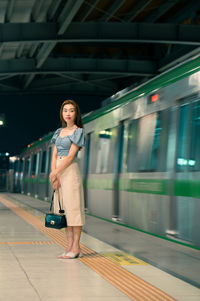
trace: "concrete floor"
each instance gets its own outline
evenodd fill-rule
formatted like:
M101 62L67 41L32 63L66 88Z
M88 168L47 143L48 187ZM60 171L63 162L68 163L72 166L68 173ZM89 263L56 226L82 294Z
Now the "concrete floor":
M74 301L85 300L98 301L102 300L107 301L118 301L131 300L124 293L108 282L82 262L79 260L61 260L56 257L63 252L63 249L52 241L45 235L13 212L0 202L0 300L5 301L21 301L26 300L33 301L38 300L47 301L58 301L67 300ZM138 264L126 265L121 265L126 269L148 282L161 289L177 300L184 301L195 301L200 300L200 289L150 264L142 262ZM44 215L42 212L49 204L29 197L18 195L7 195L7 198L17 205L23 208L32 214L42 219ZM122 252L121 248L115 247L99 239L92 236L88 233L83 233L81 239L82 243L100 254ZM33 204L35 208L27 206ZM92 223L96 223L93 219Z

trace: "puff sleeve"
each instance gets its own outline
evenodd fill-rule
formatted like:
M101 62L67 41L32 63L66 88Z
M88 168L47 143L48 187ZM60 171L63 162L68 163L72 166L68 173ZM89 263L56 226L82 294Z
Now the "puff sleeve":
M77 128L74 132L72 136L70 136L70 138L71 142L75 144L80 147L83 147L84 146L86 142L85 133L83 128Z
M55 144L56 139L59 135L61 130L60 128L56 130L53 135L50 142Z

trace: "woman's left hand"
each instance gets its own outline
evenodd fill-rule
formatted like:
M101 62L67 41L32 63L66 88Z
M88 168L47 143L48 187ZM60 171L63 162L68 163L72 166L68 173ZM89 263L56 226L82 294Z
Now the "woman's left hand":
M57 172L55 170L51 172L49 176L51 183L52 183L57 180Z
M60 183L58 179L56 179L52 184L52 186L53 190L57 190L60 186Z

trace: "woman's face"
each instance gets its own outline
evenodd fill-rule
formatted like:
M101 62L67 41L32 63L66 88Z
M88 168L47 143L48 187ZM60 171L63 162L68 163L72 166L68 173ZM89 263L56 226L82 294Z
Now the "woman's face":
M75 121L76 115L76 111L74 105L70 104L66 104L65 106L64 104L63 111L63 119L64 119L66 123L73 123Z

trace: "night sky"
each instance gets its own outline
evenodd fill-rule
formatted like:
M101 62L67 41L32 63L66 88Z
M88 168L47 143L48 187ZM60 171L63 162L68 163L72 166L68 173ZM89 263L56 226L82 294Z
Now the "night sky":
M12 155L18 155L30 143L37 140L44 135L45 135L61 126L59 115L60 106L65 99L73 99L78 102L82 114L87 113L100 107L100 102L107 97L93 96L69 96L63 95L39 95L11 96L5 95L7 96L0 95L0 114L5 113L6 122L5 127L0 127L0 152L3 153L8 152Z

